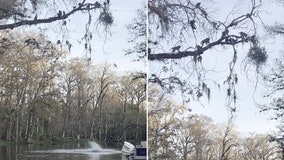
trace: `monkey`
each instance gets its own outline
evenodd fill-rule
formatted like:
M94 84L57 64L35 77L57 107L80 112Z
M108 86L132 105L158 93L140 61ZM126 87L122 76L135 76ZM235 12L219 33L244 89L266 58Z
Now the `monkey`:
M197 60L198 62L202 62L202 56L200 55L198 55Z
M62 11L60 9L57 15L59 17L63 16L62 15Z
M148 48L148 54L151 54L151 48Z
M197 51L203 50L202 49L202 47L198 45L196 45L196 47Z
M179 45L177 46L171 48L171 49L174 54L175 52L176 51L180 52L180 50L181 46Z
M230 36L228 37L226 37L225 42L228 44L234 44L238 41L237 40Z
M198 62L202 62L202 56L200 55L194 55L193 58L195 64Z
M205 44L206 45L210 43L210 38L205 38L205 39L201 41L201 46L203 46Z
M197 62L197 56L195 55L194 54L193 58L195 65Z
M212 22L213 29L214 27L217 31L219 27L219 24L216 22Z
M196 49L195 53L198 55L202 54L204 51L202 47L203 46L197 45L196 44Z
M95 8L100 8L101 6L101 4L100 3L96 1L95 4Z
M201 2L198 2L195 6L196 8L200 8Z
M58 39L57 44L61 44L61 41L59 40Z
M64 10L63 13L64 16L66 14Z
M249 40L254 44L258 43L257 42L257 39L255 35L253 35L249 37Z
M241 37L242 38L246 38L247 36L247 34L243 32L239 32Z
M195 20L191 20L190 23L192 30L195 30L196 29Z
M222 32L222 36L227 36L229 32L229 30L227 28L226 30Z

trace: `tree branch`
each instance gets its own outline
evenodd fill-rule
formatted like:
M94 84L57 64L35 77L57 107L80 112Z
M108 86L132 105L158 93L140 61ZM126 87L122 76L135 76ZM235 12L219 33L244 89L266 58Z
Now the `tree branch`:
M11 29L22 26L27 25L34 25L46 23L51 23L59 20L63 20L67 18L76 12L81 11L89 11L95 9L99 8L98 7L94 2L94 4L90 3L85 3L87 4L81 3L80 4L78 7L74 7L71 11L65 14L64 13L61 15L58 14L52 17L51 17L44 19L25 20L24 20L17 22L9 24L1 25L0 26L0 30ZM60 10L59 12L61 12Z

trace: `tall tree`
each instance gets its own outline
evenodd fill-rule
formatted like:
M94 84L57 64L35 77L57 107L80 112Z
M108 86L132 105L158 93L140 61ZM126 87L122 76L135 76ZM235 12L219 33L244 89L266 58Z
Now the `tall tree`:
M51 94L52 90L50 87L54 84L54 79L56 75L56 70L60 68L59 62L59 58L61 58L64 52L59 51L57 47L49 41L42 35L34 33L30 33L30 35L21 35L17 32L8 32L2 35L2 39L4 47L2 49L3 54L1 56L1 72L3 76L1 76L1 103L10 110L8 114L10 118L8 122L10 129L5 128L7 134L6 138L10 140L20 141L24 139L22 135L25 135L25 141L31 142L32 137L35 132L35 125L39 121L35 119L38 117L39 103L45 101L47 96ZM13 121L15 117L16 121ZM15 125L12 123L15 122Z
M270 72L263 75L263 79L266 84L267 89L268 87L268 92L265 96L265 98L269 98L271 102L269 103L271 104L263 105L261 107L261 112L266 111L270 111L274 112L274 116L273 119L278 121L279 123L278 129L278 134L274 135L272 135L271 140L278 142L282 151L282 155L284 158L284 132L283 128L284 124L284 107L283 109L284 103L284 96L283 92L284 88L284 68L283 59L283 55L282 58L279 58L275 60L275 67L272 69L268 71Z
M263 105L259 108L261 108L261 112L264 111L270 111L274 112L274 116L273 119L278 121L279 123L278 129L279 129L277 134L276 135L272 135L271 140L274 141L278 142L282 151L282 160L284 157L284 129L283 131L284 123L284 107L283 109L284 101L283 96L284 96L283 92L284 88L284 65L283 63L284 55L282 52L282 56L274 60L274 66L266 72L264 72L262 76L266 87L268 89L266 95L263 97L271 99L270 100L270 104ZM269 24L265 24L265 28L267 32L275 38L275 37L284 35L284 25L279 18L273 25ZM283 5L284 1L282 0L278 0L279 3Z

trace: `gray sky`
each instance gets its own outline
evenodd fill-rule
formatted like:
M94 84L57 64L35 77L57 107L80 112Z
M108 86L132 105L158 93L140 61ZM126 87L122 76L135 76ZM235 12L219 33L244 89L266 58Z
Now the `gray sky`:
M146 72L146 63L142 62L132 61L138 57L132 56L125 56L125 50L130 48L134 45L127 42L131 37L126 27L126 25L130 24L137 15L137 9L141 9L146 2L143 0L125 0L121 1L115 0L110 0L111 5L110 9L114 19L114 23L110 30L112 34L106 36L101 25L98 29L96 25L91 27L91 31L93 31L93 41L91 42L92 48L92 63L95 64L109 63L110 64L115 64L118 66L113 68L118 72L133 71L142 71ZM68 25L66 30L69 30L68 34L63 35L66 36L72 45L70 57L82 57L86 56L86 52L84 49L84 41L80 45L78 41L83 37L85 29L85 24L87 21L88 15L86 14L77 13L70 18L71 21L67 20ZM62 26L57 24L58 28L52 29L50 33L50 37L55 43L58 39L62 39L59 33L66 33L60 27ZM95 21L97 17L93 17L93 21ZM100 14L98 11L96 15Z
M269 113L259 113L259 109L256 105L256 103L262 104L266 102L263 97L267 90L259 83L255 92L255 86L256 74L251 72L247 74L244 70L241 60L246 54L239 54L238 57L239 62L236 67L239 77L239 83L237 86L237 96L238 94L236 117L235 122L239 131L243 133L253 132L262 133L270 133L276 130L275 126L277 125L277 122L269 120L273 116ZM202 113L214 118L212 119L219 123L225 123L228 118L228 111L225 105L226 94L225 90L222 86L220 91L216 90L212 94L210 105L206 102L203 103L205 107L194 107L193 111L197 113ZM273 24L276 20L280 21L283 20L276 15L283 15L284 11L282 6L278 4L273 1L264 0L262 9L261 9L260 13L262 20L265 24ZM283 39L275 38L266 38L263 32L259 32L262 34L263 41L261 43L266 47L269 57L268 66L272 66L270 65L273 64L273 59L280 56L280 52L283 48ZM223 8L232 8L232 1L225 1L221 0L223 1L218 1L221 6L223 5L227 7L221 7ZM237 9L236 12L240 11L240 12L248 6L247 1L243 0L237 2L240 4L241 9ZM247 48L238 47L243 51L238 53L247 53ZM222 69L222 58L217 63ZM258 27L262 28L260 23ZM192 106L198 105L193 103ZM208 55L208 59L210 59L210 55ZM218 11L221 12L221 9Z

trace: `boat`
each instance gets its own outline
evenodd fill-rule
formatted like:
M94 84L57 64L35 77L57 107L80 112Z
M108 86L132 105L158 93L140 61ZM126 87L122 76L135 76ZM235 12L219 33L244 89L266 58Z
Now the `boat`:
M135 154L135 146L132 144L126 141L125 141L123 146L122 149L122 153L123 155L130 156Z
M122 149L122 154L127 157L128 160L146 160L147 156L147 154L146 141L141 142L140 144L135 146L132 144L126 141L125 141L123 146Z

